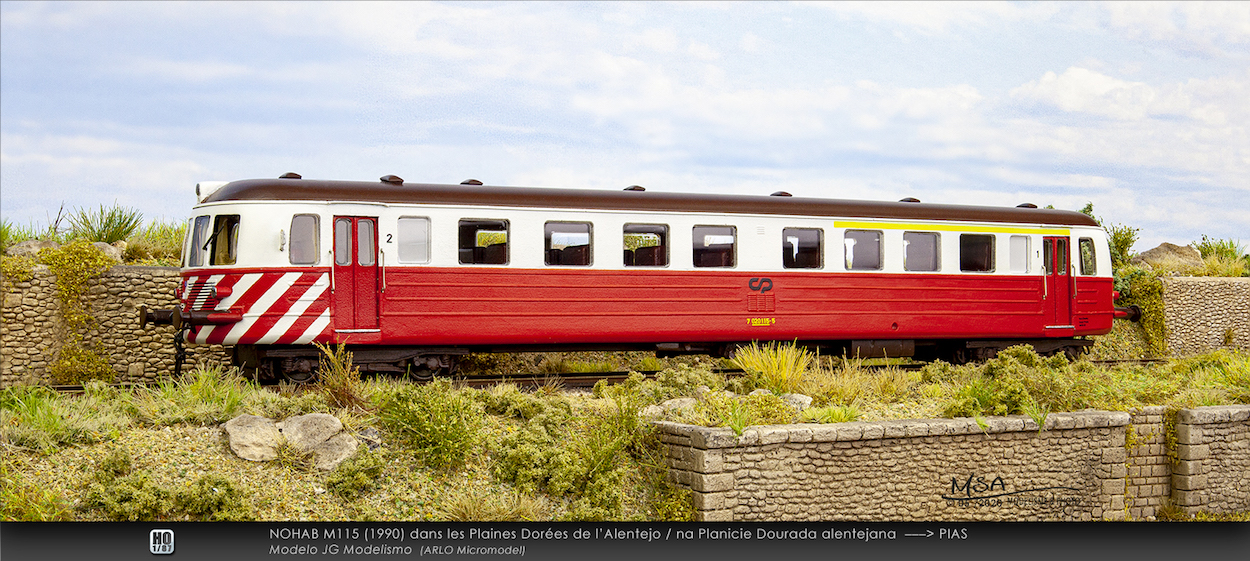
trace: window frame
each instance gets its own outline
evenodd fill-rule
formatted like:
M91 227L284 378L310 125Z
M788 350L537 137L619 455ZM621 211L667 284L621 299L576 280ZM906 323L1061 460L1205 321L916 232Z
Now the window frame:
M846 271L880 271L884 269L885 263L884 245L885 237L884 230L862 229L847 229L843 231L843 262ZM851 233L874 233L877 237L877 254L876 252L877 262L875 267L855 267L854 264L855 259L854 250L850 251L851 255L848 256L848 248L847 241L853 239L856 243L849 247L859 246L859 239L848 237Z
M290 237L288 245L288 260L292 265L313 266L319 265L320 259L319 243L320 237L320 230L319 223L320 215L312 213L301 213L292 215L290 227ZM302 217L312 217L311 239L311 249L313 260L310 262L297 262L295 259L296 253L295 248L297 244L297 234L296 221Z
M1032 247L1032 236L1016 234L1008 237L1008 273L1029 274L1032 269L1031 265ZM1023 261L1023 268L1018 270L1014 267L1014 263L1016 255L1014 251L1014 242L1018 239L1024 240Z
M662 268L669 267L671 262L670 225L662 223L640 223L634 222L622 224L622 251L635 251L644 247L660 247L663 260L663 264L645 264L629 263L624 261L624 254L622 254L623 266L628 267L657 267ZM629 250L625 240L631 235L644 235L650 234L659 236L660 243L655 246L640 246L634 250ZM658 228L661 232L650 231ZM637 231L629 231L632 226Z
M942 240L941 232L925 231L904 231L902 236L903 244L903 270L906 272L940 272L942 268L941 250ZM907 239L909 234L928 236L933 236L933 243L932 247L934 268L930 269L913 269L908 267L908 253L913 242L911 242Z
M782 242L781 246L782 254L782 265L783 269L815 269L819 270L824 268L824 256L825 248L823 228L800 227L782 227ZM795 246L794 255L787 260L786 251L786 245L789 236L786 234L791 231L815 232L816 243L815 252L816 260L814 266L801 266L797 263L799 255L803 253L800 239L800 245Z
M543 257L545 266L570 267L588 267L593 265L594 238L593 233L593 223L586 221L562 221L557 220L544 222L544 246ZM562 231L557 228L562 226L584 226L587 239L586 248L586 263L574 264L551 263L551 254L553 233L575 233L579 234L583 232L567 230ZM566 246L562 249L580 246Z
M396 240L397 238L396 258L398 263L409 264L426 264L430 263L433 244L432 220L427 216L420 216L402 215L396 219ZM410 221L424 221L424 258L415 260L405 259L405 228L403 225L405 220Z
M737 227L733 225L727 225L721 224L707 225L700 224L692 226L692 264L694 268L705 268L728 269L736 268L737 262L736 256L738 245ZM727 235L733 238L728 253L728 264L722 265L699 265L700 249L697 245L701 238L704 243L701 251L710 253L709 246L706 242L708 236ZM728 229L728 234L706 231L700 234L699 230L721 230ZM725 244L712 244L716 246ZM717 253L722 253L718 249Z
M997 264L997 237L993 234L961 233L959 240L960 248L959 263L960 273L992 273L996 272ZM989 241L989 246L987 254L989 261L987 269L974 269L966 268L965 251L965 238L987 238Z
M1079 269L1080 276L1097 276L1097 249L1093 238L1089 237L1080 237L1078 240L1078 258L1080 262ZM1089 247L1088 259L1089 269L1087 273L1087 257L1085 249Z
M457 223L458 227L457 258L459 265L477 265L506 266L510 264L511 256L511 241L510 220L506 219L482 218L460 218ZM473 250L479 247L485 248L501 244L491 244L487 246L476 245L482 232L491 233L503 232L504 236L504 258L502 263L496 263L474 260L466 262L464 258L466 250L473 256ZM467 227L472 228L472 246L465 247ZM502 230L490 227L502 225Z

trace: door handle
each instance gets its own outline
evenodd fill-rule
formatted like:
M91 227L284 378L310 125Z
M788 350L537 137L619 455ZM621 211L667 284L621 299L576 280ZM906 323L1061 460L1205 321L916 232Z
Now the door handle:
M330 290L333 295L335 288L335 284L334 279L335 275L334 266L335 266L333 250L327 250L330 257L331 268L330 275Z
M386 288L386 273L385 254L384 250L379 249L380 259L381 277L382 285L381 292L385 292Z

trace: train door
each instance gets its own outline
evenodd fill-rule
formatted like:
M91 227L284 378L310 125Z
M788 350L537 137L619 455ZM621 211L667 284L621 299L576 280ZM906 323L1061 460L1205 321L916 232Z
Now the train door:
M336 332L376 332L378 327L378 264L377 217L336 216L334 220L334 253L333 276L334 285L333 298Z
M1069 262L1069 240L1064 237L1043 237L1044 284L1044 307L1047 320L1046 327L1072 329L1071 310L1072 293Z

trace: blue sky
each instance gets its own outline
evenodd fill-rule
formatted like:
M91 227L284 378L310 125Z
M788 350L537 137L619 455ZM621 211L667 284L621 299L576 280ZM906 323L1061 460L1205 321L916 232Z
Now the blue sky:
M0 1L0 212L12 222L45 224L58 209L117 203L138 208L149 218L181 219L189 213L196 181L272 177L294 170L307 178L370 180L392 173L414 182L456 183L470 177L495 185L612 189L638 184L660 191L762 194L784 189L798 196L1006 205L1030 202L1075 210L1092 201L1099 217L1143 229L1137 250L1209 237L1250 239L1250 3L624 3L170 3L36 3Z

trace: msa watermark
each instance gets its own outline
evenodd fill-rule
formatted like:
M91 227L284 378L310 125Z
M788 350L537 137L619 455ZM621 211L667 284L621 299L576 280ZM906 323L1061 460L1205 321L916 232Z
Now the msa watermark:
M174 532L170 529L154 529L150 531L149 544L151 554L172 554L174 551Z

